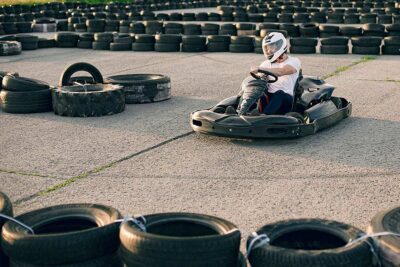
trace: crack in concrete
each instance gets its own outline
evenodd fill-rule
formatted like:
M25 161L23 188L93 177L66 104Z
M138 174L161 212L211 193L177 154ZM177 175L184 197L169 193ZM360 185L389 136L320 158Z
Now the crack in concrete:
M53 192L65 187L81 179L87 178L90 175L98 173L116 165L117 164L145 153L158 148L172 142L177 140L188 136L194 133L194 131L190 131L185 133L166 140L162 142L142 150L109 163L86 172L84 172L76 176L70 178L61 183L55 185L48 188L35 193L29 196L17 200L12 204L16 205L16 206L33 199L37 197L45 195L51 192Z
M389 82L400 83L400 80L390 79L355 79L357 80L362 81L366 81L381 82Z
M17 171L12 170L0 169L0 172L5 173L16 174L26 176L32 176L44 178L48 178L62 180L64 179L59 177L49 175L45 175L41 174L28 172L20 171L17 170Z
M337 67L335 71L326 75L322 76L322 79L326 80L324 79L330 78L348 70L353 67L362 63L377 59L373 56L364 56L359 60L355 61L348 65L342 66Z

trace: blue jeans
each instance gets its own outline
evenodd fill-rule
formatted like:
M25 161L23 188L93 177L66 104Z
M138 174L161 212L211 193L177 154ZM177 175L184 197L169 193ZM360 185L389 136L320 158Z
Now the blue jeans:
M280 90L274 93L267 93L268 101L268 103L264 96L260 99L261 103L261 112L267 115L283 115L291 111L293 103L293 97L290 95Z

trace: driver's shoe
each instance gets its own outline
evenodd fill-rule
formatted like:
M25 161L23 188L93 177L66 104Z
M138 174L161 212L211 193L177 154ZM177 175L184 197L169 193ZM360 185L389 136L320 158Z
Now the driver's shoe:
M232 114L237 114L237 113L233 106L227 106L226 111L225 109L225 114L229 114L234 115Z

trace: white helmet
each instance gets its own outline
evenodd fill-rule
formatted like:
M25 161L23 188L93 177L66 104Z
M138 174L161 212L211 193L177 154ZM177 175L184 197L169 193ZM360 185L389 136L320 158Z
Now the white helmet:
M285 37L282 33L276 32L272 32L265 36L262 42L262 46L265 57L267 57L270 62L272 63L276 61L278 57L279 57L284 53L287 51L287 42Z

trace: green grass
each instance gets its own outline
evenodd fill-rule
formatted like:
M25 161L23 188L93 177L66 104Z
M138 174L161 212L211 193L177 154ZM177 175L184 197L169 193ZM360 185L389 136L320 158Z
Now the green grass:
M326 75L322 77L322 79L326 79L336 75L342 72L346 71L352 67L359 64L376 59L376 57L375 56L371 56L367 55L368 56L363 56L361 59L350 64L345 66L341 66L337 67L335 71Z

